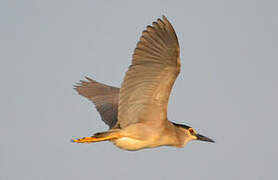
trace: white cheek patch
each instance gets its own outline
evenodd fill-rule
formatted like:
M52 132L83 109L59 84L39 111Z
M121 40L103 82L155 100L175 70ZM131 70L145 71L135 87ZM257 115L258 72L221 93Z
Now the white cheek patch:
M191 134L191 139L194 140L198 139L197 138L196 136L192 136Z

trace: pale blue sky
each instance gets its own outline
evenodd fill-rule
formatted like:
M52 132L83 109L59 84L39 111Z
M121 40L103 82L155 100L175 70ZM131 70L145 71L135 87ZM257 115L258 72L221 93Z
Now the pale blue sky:
M246 180L277 179L278 146L277 139L278 115L277 111L278 103L278 20L277 1L264 0L242 0L226 1L220 0L150 1L146 0L136 1L98 1L94 0L68 1L8 1L2 0L0 4L0 77L1 86L0 103L1 110L0 117L0 180L45 180L64 179L69 180L104 179L127 180L158 179L197 179L228 180L241 179ZM85 76L115 86L120 86L125 72L130 64L132 52L144 28L163 14L167 16L177 32L181 48L182 71L176 82L170 99L168 115L170 120L192 126L199 132L216 140L216 144L197 142L191 142L183 149L167 147L131 152L118 149L108 142L93 144L70 144L70 138L86 136L107 129L92 104L73 90L73 85Z

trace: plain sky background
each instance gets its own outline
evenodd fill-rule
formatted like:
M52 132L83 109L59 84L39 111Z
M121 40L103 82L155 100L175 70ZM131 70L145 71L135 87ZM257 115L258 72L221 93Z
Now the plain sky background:
M0 180L58 180L96 179L135 180L150 179L165 180L174 179L249 180L278 179L278 145L277 141L278 115L278 4L276 0L237 0L231 1L219 0L149 1L151 0L129 1L64 0L60 1L23 1L1 0L0 5L0 80L1 84L0 103ZM88 136L107 128L90 102L73 91L73 85L85 76L113 86L120 86L125 72L130 64L133 51L141 33L145 27L165 14L174 27L178 36L181 48L182 70L174 86L168 107L168 117L172 121L192 126L199 132L216 140L216 143L191 142L184 148L163 147L132 152L120 150L108 142L93 144L72 144L70 138Z

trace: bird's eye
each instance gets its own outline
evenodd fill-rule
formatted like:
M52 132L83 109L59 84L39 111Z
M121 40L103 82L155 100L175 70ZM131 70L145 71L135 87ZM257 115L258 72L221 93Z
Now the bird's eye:
M189 131L191 134L195 134L195 132L192 128L190 129L189 130Z

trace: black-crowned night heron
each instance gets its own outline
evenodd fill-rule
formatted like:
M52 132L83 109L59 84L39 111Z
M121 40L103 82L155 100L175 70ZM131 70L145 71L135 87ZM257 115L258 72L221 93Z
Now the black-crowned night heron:
M188 126L171 122L167 118L167 108L169 96L173 85L180 71L179 44L176 34L172 26L165 16L161 19L159 19L146 29L142 34L132 57L132 63L125 75L121 88L117 88L99 83L91 79L86 77L87 81L82 81L78 84L75 87L79 94L86 97L94 103L103 120L109 127L108 131L97 133L90 137L86 137L78 139L73 139L73 142L80 143L87 143L103 141L111 141L118 147L127 150L137 150L145 148L151 148L165 145L169 146L182 147L188 142L192 140L200 140L202 141L215 142L211 139L199 134L192 128Z

